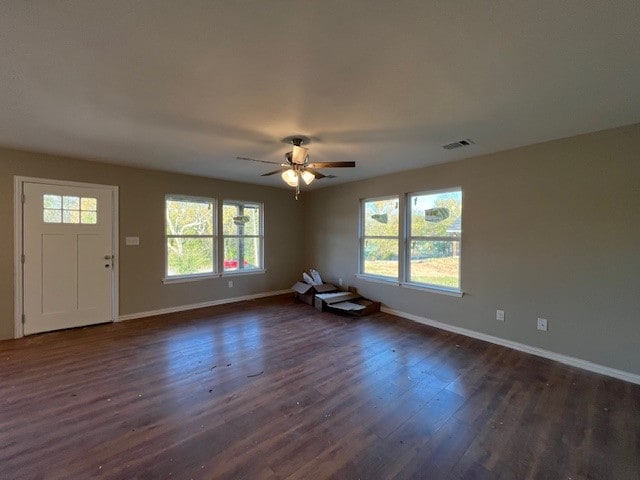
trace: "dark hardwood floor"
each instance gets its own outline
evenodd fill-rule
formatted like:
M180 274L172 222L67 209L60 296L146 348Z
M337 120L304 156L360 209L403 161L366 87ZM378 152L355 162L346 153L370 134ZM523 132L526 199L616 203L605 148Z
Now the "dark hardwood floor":
M284 296L125 322L39 335L0 343L0 479L64 478L183 479L376 479L405 478L436 479L640 479L640 386L630 384L383 314L354 319L321 312Z

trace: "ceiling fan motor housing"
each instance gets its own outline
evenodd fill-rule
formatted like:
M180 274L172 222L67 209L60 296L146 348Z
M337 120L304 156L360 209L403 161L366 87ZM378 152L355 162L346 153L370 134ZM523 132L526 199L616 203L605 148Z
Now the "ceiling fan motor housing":
M288 157L287 160L291 163L303 165L307 163L309 158L308 149L304 147L294 145L292 151L287 153L290 154L290 161Z

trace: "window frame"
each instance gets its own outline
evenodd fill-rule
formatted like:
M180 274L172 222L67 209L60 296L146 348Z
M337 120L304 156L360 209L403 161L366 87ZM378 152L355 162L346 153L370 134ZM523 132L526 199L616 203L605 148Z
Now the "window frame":
M175 194L166 194L164 201L164 272L163 283L175 283L187 281L219 277L218 262L218 202L216 198L200 196ZM177 275L169 275L168 242L170 238L212 238L212 272L196 273ZM167 202L171 200L180 201L192 201L195 203L211 203L212 221L212 235L172 235L167 233Z
M220 213L219 217L220 227L220 260L219 271L222 276L227 276L244 275L265 272L264 257L264 232L265 228L264 221L264 204L261 202L245 200L223 199L220 203ZM258 206L259 210L259 235L226 235L224 232L223 220L224 220L224 205L251 205ZM226 238L236 238L240 239L247 238L258 238L259 252L257 256L260 264L258 268L245 269L241 266L239 261L238 269L225 271L224 266L224 243Z
M461 198L461 217L463 216L464 206L464 192L461 186L427 190L391 195L364 198L360 199L359 240L359 261L357 277L364 280L417 290L459 297L464 295L462 288L462 235L455 238L459 245L458 288L442 286L434 284L410 281L411 269L411 242L415 240L440 241L451 241L452 236L441 237L431 236L412 236L411 227L411 202L413 197L423 195L431 195L443 193L460 192ZM364 231L365 219L365 206L367 202L385 200L398 198L399 212L398 251L398 277L396 278L372 274L364 272L364 242L366 238L385 238L392 239L396 237L365 237Z
M388 196L373 197L361 199L360 204L359 241L359 274L368 278L383 282L398 284L403 273L402 250L402 237L401 233L403 230L402 200L402 195L386 195ZM398 273L396 277L392 277L368 273L364 272L365 264L364 254L365 250L365 243L367 239L379 239L396 240L398 244L398 261ZM398 216L399 222L398 231L396 236L367 236L365 233L365 221L366 223L365 213L366 203L369 202L383 201L384 200L396 200L398 203Z
M462 252L462 234L459 236L413 236L411 231L412 227L411 219L413 210L412 201L414 197L432 195L460 192L460 210L461 226L462 228L463 204L463 192L461 187L450 188L406 193L405 210L405 221L406 227L405 240L405 277L403 282L406 286L421 289L435 290L444 292L461 293L462 279L461 280ZM454 241L458 242L458 253L459 258L457 276L458 280L458 287L449 287L431 283L411 281L411 245L413 241Z

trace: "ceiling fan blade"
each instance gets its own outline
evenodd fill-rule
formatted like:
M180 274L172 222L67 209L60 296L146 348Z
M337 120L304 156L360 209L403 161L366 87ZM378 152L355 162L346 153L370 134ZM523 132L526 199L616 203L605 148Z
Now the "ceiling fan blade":
M260 175L263 176L269 176L283 172L288 169L280 169L278 170L273 171Z
M335 178L335 175L326 175L324 174L309 168L305 168L306 171L308 171L314 175L316 179L329 178Z
M235 158L239 160L240 160L257 162L270 164L281 165L281 163L279 162L268 161L250 158L248 157L239 157L239 156Z
M347 161L343 162L316 162L306 165L310 168L350 168L356 166L354 161Z

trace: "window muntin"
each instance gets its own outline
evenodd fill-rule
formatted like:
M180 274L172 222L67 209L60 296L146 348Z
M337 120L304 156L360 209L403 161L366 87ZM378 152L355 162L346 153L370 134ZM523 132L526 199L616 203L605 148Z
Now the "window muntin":
M383 277L397 280L399 276L399 196L385 198L369 199L362 201L361 269L362 273L379 277Z
M43 194L43 223L72 224L97 224L97 199L93 197L84 197L48 194Z
M214 199L194 197L167 196L165 200L166 266L166 277L176 277L211 274L216 272L216 207Z
M443 191L411 194L407 198L408 220L408 248L406 253L407 281L410 283L455 290L460 290L460 249L462 229L462 193L460 189Z
M223 272L236 272L252 270L259 270L263 268L263 225L262 204L249 202L225 200L222 207L223 227Z

